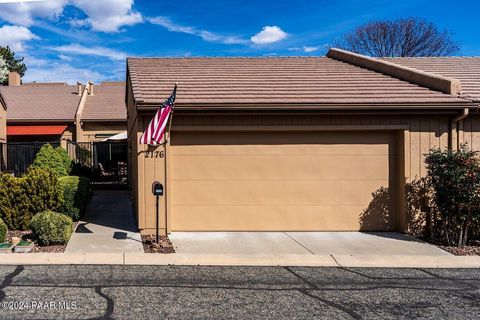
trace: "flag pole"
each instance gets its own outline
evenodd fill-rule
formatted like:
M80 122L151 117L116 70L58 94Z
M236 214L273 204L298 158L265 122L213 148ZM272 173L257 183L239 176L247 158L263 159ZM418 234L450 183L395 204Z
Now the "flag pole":
M165 194L165 231L167 234L168 230L168 204L167 206L168 198L168 194L167 165L167 146L170 142L170 134L174 111L174 105L173 105L171 110L169 122L167 130L165 136L164 151L165 157L164 166L165 188L164 192ZM175 92L177 87L178 83L176 81L175 86Z

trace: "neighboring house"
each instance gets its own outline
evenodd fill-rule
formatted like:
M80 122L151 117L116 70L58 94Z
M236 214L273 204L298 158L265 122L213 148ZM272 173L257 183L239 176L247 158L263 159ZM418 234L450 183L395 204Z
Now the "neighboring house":
M20 78L16 81L11 81L8 86L0 87L0 95L3 105L7 110L7 142L31 142L35 141L50 142L65 140L84 142L99 141L126 130L125 84L121 82L96 85L89 83L85 86L81 84L73 85L68 85L64 83L36 83L20 85Z
M0 95L7 110L7 142L35 141L48 142L58 141L62 139L73 140L75 122L75 113L81 97L76 93L76 87L60 83L46 84L42 84L20 85L20 83L14 84L10 82L9 86L0 87Z
M467 142L474 148L480 149L480 117L477 113L478 103L469 97L480 85L478 78L464 84L461 80L471 72L467 67L453 73L454 79L339 50L331 49L326 57L254 58L131 58L127 60L127 100L131 188L140 230L144 233L153 233L155 228L155 199L151 189L153 181L160 181L165 187L165 193L161 200L161 231L237 231L388 230L405 231L407 227L406 186L426 175L424 156L432 148L458 148L460 143ZM138 140L160 104L169 96L175 82L179 83L170 139L167 144L156 147L139 146Z
M125 82L107 82L92 87L92 94L88 95L81 115L79 115L80 119L77 134L78 141L90 142L102 140L126 130L126 123L127 113L125 105Z

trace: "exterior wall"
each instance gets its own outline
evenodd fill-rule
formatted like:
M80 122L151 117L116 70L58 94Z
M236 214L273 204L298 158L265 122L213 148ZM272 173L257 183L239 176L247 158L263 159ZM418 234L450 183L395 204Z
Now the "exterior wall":
M448 149L450 134L450 123L458 112L447 114L430 114L404 115L400 114L380 115L371 114L343 115L322 114L313 112L293 115L286 113L281 114L277 113L249 114L232 113L222 115L211 113L196 114L176 111L173 122L173 135L178 131L212 130L216 131L233 130L253 130L274 131L279 130L310 131L321 130L330 131L334 130L389 131L395 132L397 139L398 190L405 190L405 186L426 175L426 169L424 164L425 154L432 148ZM151 185L156 180L164 184L168 181L169 165L169 145L148 149L144 146L137 146L137 142L154 113L136 113L130 101L129 105L129 127L131 148L132 195L135 200L135 209L138 215L139 228L145 233L153 233L155 226L155 200L151 193ZM474 149L480 149L480 116L472 115L459 123L459 143L468 142ZM405 192L397 192L397 203L398 229L404 232L406 223ZM168 183L165 196L160 199L161 217L160 221L161 231L165 232L165 223L168 231ZM455 142L456 133L452 137Z
M2 142L6 142L7 137L6 132L6 124L7 116L6 111L3 106L1 102L0 105L0 143Z
M97 134L104 135L114 135L126 130L127 130L127 124L123 122L109 122L111 123L105 122L84 122L82 125L82 129L80 132L81 136L77 136L77 142L87 142L98 141L102 140L106 138L105 136L101 137L96 137Z

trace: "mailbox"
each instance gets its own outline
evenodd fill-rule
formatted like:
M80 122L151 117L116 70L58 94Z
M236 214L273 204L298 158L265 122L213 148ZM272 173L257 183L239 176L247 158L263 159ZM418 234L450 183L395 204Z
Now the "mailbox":
M159 182L157 181L153 183L152 187L152 191L153 195L158 196L163 196L164 192L164 188L162 184Z

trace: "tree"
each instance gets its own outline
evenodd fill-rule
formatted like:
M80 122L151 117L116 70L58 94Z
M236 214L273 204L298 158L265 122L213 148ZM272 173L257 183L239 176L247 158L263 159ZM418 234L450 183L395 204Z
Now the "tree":
M346 34L341 42L336 43L337 47L350 51L375 57L407 57L430 56L446 56L458 53L460 49L458 42L455 41L447 30L440 31L435 24L426 21L421 19L411 18L406 19L378 21L371 22L356 28L353 32Z
M16 58L14 53L8 46L4 47L0 46L0 55L6 63L7 70L11 72L15 72L19 73L20 76L23 77L27 69L27 67L23 62L24 58ZM3 79L5 80L0 79L0 84L7 84L8 79Z
M2 56L0 56L0 84L6 82L8 77L8 71L6 63Z

